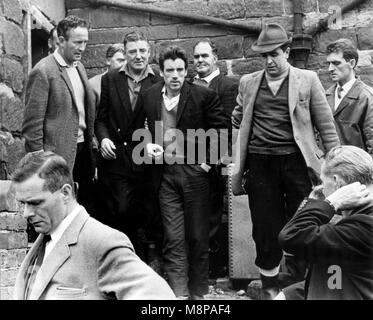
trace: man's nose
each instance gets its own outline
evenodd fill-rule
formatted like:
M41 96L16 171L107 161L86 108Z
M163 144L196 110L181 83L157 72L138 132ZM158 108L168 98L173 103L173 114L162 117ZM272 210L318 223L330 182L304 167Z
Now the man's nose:
M329 63L329 66L328 71L332 71L335 70L335 66L331 63Z
M266 61L267 64L271 64L273 61L272 57L271 56L267 56Z
M200 62L204 60L202 56L203 55L199 55L198 60Z
M84 52L86 48L86 43L81 43L79 46L79 50L82 52Z
M26 219L30 217L34 216L34 208L31 206L27 204L25 204L24 207L23 215Z

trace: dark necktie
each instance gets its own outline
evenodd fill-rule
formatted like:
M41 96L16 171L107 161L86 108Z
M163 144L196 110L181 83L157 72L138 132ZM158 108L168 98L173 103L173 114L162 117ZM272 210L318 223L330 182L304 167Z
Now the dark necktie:
M42 264L44 258L46 245L51 239L51 235L44 235L40 246L37 254L33 262L30 266L31 268L31 272L29 273L29 277L27 283L26 292L26 296L25 294L26 299L29 299L30 294L32 290L36 277L37 274Z
M198 78L194 78L194 79L193 83L198 85L200 86L207 87L209 86L208 82L204 79Z
M343 90L344 89L340 86L338 86L337 89L337 93L338 99L341 99L341 93Z

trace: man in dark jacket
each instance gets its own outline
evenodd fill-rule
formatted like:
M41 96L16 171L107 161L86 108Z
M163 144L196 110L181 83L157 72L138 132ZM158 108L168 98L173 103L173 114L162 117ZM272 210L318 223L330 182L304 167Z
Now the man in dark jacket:
M226 169L225 164L219 164L213 167L210 176L210 273L211 278L227 276L228 266L228 245L227 210L224 210L224 195L227 188L227 175L223 174ZM197 74L194 78L193 83L208 87L214 90L218 95L224 110L230 118L236 103L236 99L238 92L238 82L222 73L217 64L218 60L217 49L215 45L210 39L206 38L196 43L193 54L194 62L194 66Z
M279 236L280 244L285 251L298 257L306 259L311 266L306 281L306 299L312 300L317 299L373 299L373 161L370 155L363 150L354 146L343 146L334 148L326 155L321 174L322 184L322 190L325 200L319 199L320 187L312 192L309 199L303 201L294 217L286 224Z
M373 89L368 86L360 80L356 78L355 72L355 68L358 62L358 53L356 48L350 40L346 39L340 39L327 46L329 69L331 77L335 84L327 90L326 94L329 104L332 109L337 130L341 144L354 145L363 149L373 156Z
M114 69L103 75L101 85L101 94L97 117L95 124L95 131L100 147L101 155L98 160L98 178L102 191L103 203L107 204L106 213L102 218L103 222L127 234L137 250L143 246L137 246L137 233L139 228L144 226L148 213L144 206L150 201L144 201L144 167L140 165L135 165L132 160L132 151L135 145L132 139L132 135L135 130L143 127L144 121L143 111L136 104L138 95L160 79L159 75L148 64L151 52L150 45L142 33L129 33L124 38L124 49L126 63L118 69Z
M227 139L230 120L224 111L217 95L213 90L185 82L188 61L185 51L178 47L169 47L160 53L159 63L164 82L157 83L139 97L139 107L144 107L152 142L146 145L147 154L158 163L153 165L152 176L154 190L159 196L164 235L163 257L165 270L171 287L179 298L201 299L208 292L209 206L209 171L212 165L218 161L219 154L224 155L227 150Z

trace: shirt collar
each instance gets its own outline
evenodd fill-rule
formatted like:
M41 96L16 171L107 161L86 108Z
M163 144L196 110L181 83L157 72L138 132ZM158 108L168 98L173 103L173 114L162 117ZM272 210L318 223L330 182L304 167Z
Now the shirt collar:
M60 66L65 67L77 67L78 63L78 61L75 61L71 64L73 65L68 65L65 60L59 52L59 51L57 48L53 53L54 56L57 61L60 65Z
M174 107L178 105L180 97L180 92L177 96L170 98L168 97L166 93L166 88L167 87L163 86L162 90L161 90L163 98L164 104L167 110L169 111L173 109Z
M75 207L61 222L50 234L51 238L53 242L57 242L61 237L64 232L74 219L80 211L81 209L81 207L78 203Z
M147 66L143 72L138 81L139 82L143 80L149 76L149 74L155 75L154 71L153 70L150 66L151 65L147 65ZM119 72L124 72L126 75L132 79L133 79L133 77L130 72L129 69L128 65L126 62L119 70Z
M202 78L200 78L198 74L197 74L195 78L203 79L204 80L209 84L210 84L210 83L213 79L219 75L220 75L220 70L218 67L217 69L207 76Z
M342 86L343 91L341 92L344 92L346 95L349 90L350 90L357 79L354 76L354 78L347 82ZM341 87L338 83L336 88Z

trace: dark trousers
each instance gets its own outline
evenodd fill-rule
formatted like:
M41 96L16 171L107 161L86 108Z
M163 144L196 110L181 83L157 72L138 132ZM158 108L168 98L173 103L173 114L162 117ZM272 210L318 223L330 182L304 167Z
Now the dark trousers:
M278 238L279 233L286 223L295 213L300 203L311 191L311 183L308 174L305 162L301 153L297 152L292 154L284 155L272 155L248 154L248 170L246 188L248 192L249 202L253 226L253 236L256 246L257 256L255 262L259 268L270 270L278 266L282 258L282 250L279 245Z
M170 285L176 296L199 295L205 295L208 291L208 264L209 234L209 175L198 165L165 165L164 168L159 194L161 214L164 228L164 243L163 250L164 266L168 279Z
M74 165L73 172L73 180L78 184L77 197L78 202L83 205L89 214L95 217L96 213L95 190L93 179L91 166L89 164L91 163L88 145L84 143L78 143L77 148L77 152Z
M136 252L139 254L138 238L137 235L138 230L142 224L144 216L143 203L140 196L144 196L142 190L144 185L143 182L144 177L141 172L132 176L126 176L122 174L113 172L108 170L100 163L98 170L98 179L100 194L100 207L103 212L100 216L100 220L104 223L126 234L130 239L135 248Z

